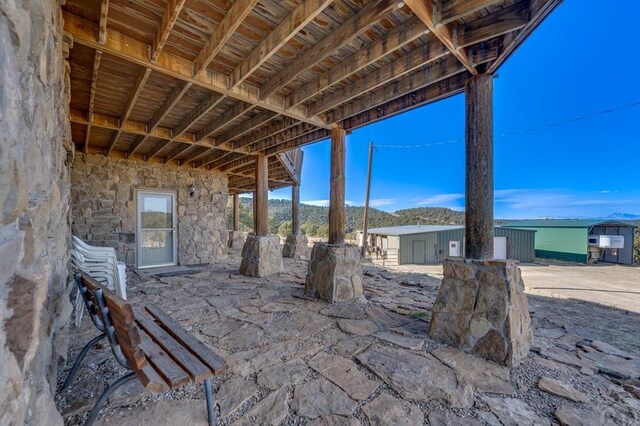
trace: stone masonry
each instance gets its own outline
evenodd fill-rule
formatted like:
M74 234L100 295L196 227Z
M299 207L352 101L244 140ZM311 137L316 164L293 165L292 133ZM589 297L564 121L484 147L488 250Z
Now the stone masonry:
M282 272L283 270L283 262L278 236L247 236L242 252L242 259L239 270L240 274L255 277L262 277Z
M68 209L69 179L68 164L73 155L68 107L70 90L67 58L72 40L63 35L61 14L58 1L40 1L0 2L0 425L62 425L63 421L56 409L52 396L55 390L57 365L66 355L68 336L66 327L71 311L67 281L68 244L69 240Z
M331 303L335 303L351 301L361 298L364 293L362 281L362 268L359 248L354 245L335 245L324 243L315 243L311 252L305 288L306 293L311 296L316 296Z
M286 239L283 249L283 257L294 258L300 259L301 258L305 258L308 254L308 240L305 234L301 234L297 235L293 234L289 234Z
M443 280L432 310L432 319L429 330L430 336L434 339L465 350L503 365L516 366L528 355L532 340L531 322L527 298L524 292L524 284L518 266L512 261L491 261L447 259L443 265Z
M114 247L119 259L129 264L136 264L136 190L160 190L175 191L177 195L178 237L178 262L183 265L211 263L224 258L227 252L228 232L226 222L227 179L224 173L162 164L151 164L96 155L78 155L72 169L71 178L71 202L73 222L72 231L90 244ZM190 185L196 185L195 197L190 196Z

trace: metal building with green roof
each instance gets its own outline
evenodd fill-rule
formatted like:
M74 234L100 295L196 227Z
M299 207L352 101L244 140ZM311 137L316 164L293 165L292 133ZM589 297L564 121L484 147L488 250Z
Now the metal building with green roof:
M504 227L518 229L528 229L536 231L535 244L535 253L537 257L563 260L582 263L589 263L590 258L589 237L594 241L593 237L601 235L610 236L624 236L624 247L619 249L599 249L599 260L612 263L625 264L633 264L633 244L635 226L624 222L608 220L580 219L542 219L540 220L526 220L514 221L501 225ZM591 260L598 250L591 249Z

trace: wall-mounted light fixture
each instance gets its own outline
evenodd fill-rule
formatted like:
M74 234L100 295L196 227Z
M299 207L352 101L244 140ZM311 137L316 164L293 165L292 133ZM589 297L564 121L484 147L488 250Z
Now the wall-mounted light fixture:
M196 188L195 184L192 184L189 189L190 191L190 198L195 198Z

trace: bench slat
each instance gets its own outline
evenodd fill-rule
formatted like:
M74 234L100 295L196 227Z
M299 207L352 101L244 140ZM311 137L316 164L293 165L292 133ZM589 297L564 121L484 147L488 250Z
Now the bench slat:
M173 390L191 381L189 375L180 366L175 363L169 355L165 352L154 342L151 339L145 331L140 332L141 342L141 347L145 354L148 360L165 380Z
M126 324L134 324L134 316L131 304L121 298L115 293L106 287L100 284L90 277L86 280L87 275L83 273L84 282L88 289L92 292L99 288L102 288L106 304L111 312L111 316L119 316L122 318L122 322Z
M199 359L180 343L175 340L151 319L145 316L144 312L138 308L134 308L137 323L148 333L149 337L171 356L177 364L187 371L192 379L199 382L213 376L211 369L199 361Z
M111 315L111 319L117 335L118 341L122 342L123 340L131 346L134 347L140 344L141 340L140 337L139 332L135 324L126 325L121 322L121 318L115 315Z
M147 364L143 367L135 371L138 378L144 387L148 390L155 393L165 391L169 389L169 387L162 377L158 373L151 364Z
M158 307L152 304L146 304L145 308L160 324L169 334L179 342L186 347L218 375L226 369L225 361L218 355L206 346L199 340L184 329L167 314Z

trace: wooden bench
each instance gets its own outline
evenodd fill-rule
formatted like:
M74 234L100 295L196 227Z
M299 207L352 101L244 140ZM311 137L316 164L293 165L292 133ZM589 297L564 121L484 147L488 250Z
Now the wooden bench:
M82 361L86 354L97 342L106 337L117 362L132 372L121 377L109 386L98 399L93 408L86 424L91 426L97 418L103 404L116 389L136 378L151 392L160 392L170 389L176 389L190 382L204 382L209 425L216 425L215 406L210 379L225 370L224 360L189 333L158 307L152 304L134 308L131 304L84 273L78 272L75 276L75 280L93 323L102 334L91 340L80 352L63 386L63 390L67 389L73 380Z

